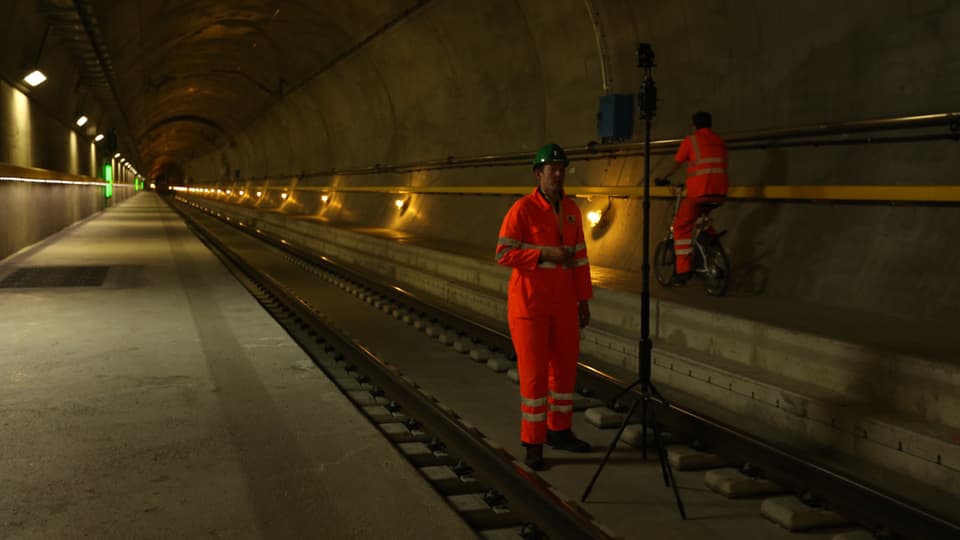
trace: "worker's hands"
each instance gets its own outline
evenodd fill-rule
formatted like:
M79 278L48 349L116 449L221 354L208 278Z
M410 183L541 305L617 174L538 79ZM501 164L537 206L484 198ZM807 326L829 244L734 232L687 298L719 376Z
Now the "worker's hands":
M558 247L549 247L541 248L541 261L553 263L559 265L567 265L573 262L574 258L574 249L572 246Z
M591 316L589 305L588 301L584 300L578 302L578 312L579 322L580 328L584 328L589 324Z

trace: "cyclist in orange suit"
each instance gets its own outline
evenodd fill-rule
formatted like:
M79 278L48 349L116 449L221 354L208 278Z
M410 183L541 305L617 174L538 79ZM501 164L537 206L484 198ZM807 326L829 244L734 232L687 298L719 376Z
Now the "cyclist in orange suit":
M589 300L593 295L580 209L573 200L564 196L563 185L568 159L562 147L548 143L537 152L532 166L539 186L512 206L505 217L500 230L496 253L498 263L512 268L508 291L508 322L516 354L521 396L521 443L526 449L525 463L534 470L544 469L543 446L545 442L555 449L577 452L589 452L590 445L576 437L571 430L576 371L579 352L579 331L590 322Z
M714 205L722 204L726 197L728 189L727 160L727 149L725 140L712 130L712 116L709 112L698 111L692 115L692 119L694 132L683 140L675 156L675 165L664 178L668 178L686 162L687 166L686 195L681 202L673 223L674 248L676 258L674 284L682 284L689 280L692 275L693 256L692 233L698 217L704 210L704 205Z

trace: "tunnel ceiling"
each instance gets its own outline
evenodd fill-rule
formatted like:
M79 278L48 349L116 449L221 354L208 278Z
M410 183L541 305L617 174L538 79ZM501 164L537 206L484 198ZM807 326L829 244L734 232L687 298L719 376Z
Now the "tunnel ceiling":
M77 8L94 14L114 76L117 99L128 122L130 135L143 162L141 168L156 177L199 155L231 142L235 135L286 94L319 73L334 60L355 48L363 39L401 14L427 2L413 0L330 2L307 0L143 0L119 2L112 0L76 0Z

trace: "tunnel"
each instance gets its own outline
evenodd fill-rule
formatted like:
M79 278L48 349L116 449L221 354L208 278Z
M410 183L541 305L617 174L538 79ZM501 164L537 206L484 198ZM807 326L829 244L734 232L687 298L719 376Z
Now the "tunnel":
M210 344L235 330L215 322L248 315L240 303L218 305L219 285L201 291L193 280L225 279L221 266L201 264L184 235L205 227L172 228L191 214L203 215L321 261L342 263L403 292L432 298L460 316L509 336L506 309L509 270L497 264L501 227L513 205L539 188L533 158L546 143L558 144L567 154L565 194L580 213L593 286L591 325L580 332L580 351L628 382L642 374L644 331L653 336L653 380L669 398L759 439L823 461L954 525L960 520L947 501L960 490L960 370L953 230L960 228L958 166L960 5L932 0L881 3L570 0L553 1L365 0L338 3L297 0L188 1L11 0L1 24L8 43L0 55L0 336L1 409L16 411L3 436L28 440L0 464L0 477L16 478L23 491L0 498L0 529L24 537L68 534L64 519L80 519L89 535L100 531L83 508L100 508L94 498L62 515L34 502L51 489L74 501L83 489L55 490L57 483L84 483L82 472L58 480L39 441L59 432L40 429L30 415L67 427L80 409L112 411L129 401L98 401L95 378L73 399L74 377L41 382L34 358L85 359L72 377L108 376L125 349L146 364L206 357L207 383L174 371L142 375L189 402L214 400L197 388L216 386L233 443L239 447L272 434L288 444L290 462L312 463L297 431L231 429L250 413L240 392L264 396L291 381L254 382L261 368L233 370L222 358L247 355L249 334L226 348ZM673 234L674 192L653 182L670 171L696 111L709 111L713 130L727 140L729 193L710 215L724 252L723 289L716 295L698 276L683 286L658 283L658 243ZM261 448L240 453L237 477L218 476L232 503L248 499L253 518L210 520L209 529L283 537L318 533L306 519L272 529L278 502L262 494L284 489L266 474L269 453ZM101 315L93 293L17 283L17 272L40 267L106 269L104 291L123 295L125 311ZM157 340L195 327L200 352L175 359ZM93 328L72 322L100 317L111 346L82 354ZM173 277L187 292L155 297L136 293ZM144 503L150 522L180 514L166 503ZM75 302L66 321L44 315L44 303ZM112 241L133 258L101 261L95 253ZM119 420L100 437L121 441L138 430ZM200 528L159 528L161 536L194 536ZM21 477L24 462L46 471L33 483ZM154 279L150 262L161 255L173 262ZM182 297L188 310L171 315L160 308ZM629 538L640 533L620 516L611 518ZM334 521L357 515L356 507L345 503ZM165 405L145 399L142 414L149 414ZM120 237L142 233L159 247ZM281 413L302 404L271 400ZM120 528L132 537L145 534L129 523ZM175 451L199 452L205 440ZM498 350L515 363L508 341ZM264 329L263 344L282 338ZM116 395L136 391L109 383ZM39 328L62 323L50 337ZM218 255L228 248L203 240Z

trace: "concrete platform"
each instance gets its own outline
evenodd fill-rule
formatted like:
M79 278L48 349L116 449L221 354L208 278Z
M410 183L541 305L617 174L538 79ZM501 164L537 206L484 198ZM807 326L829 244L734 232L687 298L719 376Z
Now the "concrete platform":
M0 280L25 266L108 266L100 286L0 289L0 537L24 539L83 537L112 538L303 538L311 537L476 538L449 506L317 368L156 195L144 193L0 263Z

